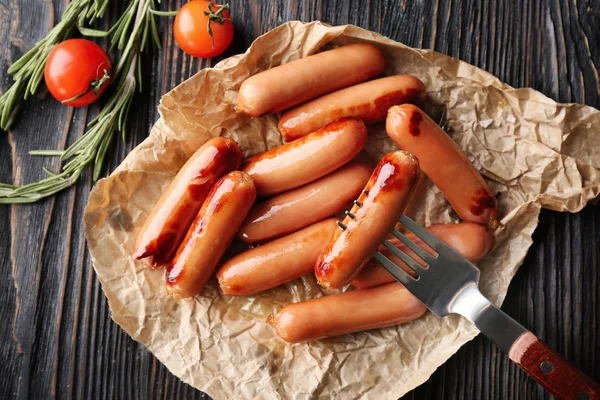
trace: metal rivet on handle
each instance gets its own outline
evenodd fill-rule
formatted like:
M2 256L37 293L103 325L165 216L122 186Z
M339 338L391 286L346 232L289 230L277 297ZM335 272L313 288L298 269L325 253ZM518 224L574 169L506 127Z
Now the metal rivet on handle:
M584 392L580 392L577 397L577 400L590 400L590 395L588 393Z
M542 372L547 374L548 373L552 372L553 368L553 365L548 361L543 361L540 365L540 369Z

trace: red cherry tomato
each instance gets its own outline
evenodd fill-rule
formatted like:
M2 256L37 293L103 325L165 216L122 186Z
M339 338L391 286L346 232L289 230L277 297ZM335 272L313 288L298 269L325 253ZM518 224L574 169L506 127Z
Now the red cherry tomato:
M174 24L174 34L176 42L183 51L194 57L211 58L219 55L224 52L231 43L233 39L233 27L227 5L222 6L210 1L200 0L194 0L187 3L178 11Z
M59 44L51 51L46 64L44 74L46 85L55 99L69 106L78 107L89 105L99 98L109 84L112 76L112 67L109 57L101 47L90 41L83 39L70 39Z

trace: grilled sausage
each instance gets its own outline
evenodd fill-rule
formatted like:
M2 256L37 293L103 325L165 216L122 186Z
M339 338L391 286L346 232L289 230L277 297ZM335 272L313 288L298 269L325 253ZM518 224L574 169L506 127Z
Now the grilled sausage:
M324 94L365 81L381 73L386 65L382 54L376 46L369 44L363 43L348 45L319 53L272 68L250 77L243 82L239 91L236 110L244 113L253 117L258 117L267 113L278 112L302 103Z
M386 120L388 110L391 106L406 103L420 104L426 99L425 85L417 78L409 75L397 75L366 82L331 93L296 107L284 113L279 122L279 130L286 141L290 142L306 135L324 126L334 120L342 117L353 116L362 119L367 125Z
M242 160L242 152L240 148L233 140L219 137L210 140L194 153L182 168L165 191L146 220L138 237L134 258L143 259L146 264L157 267L167 264L172 258L209 192L215 183L225 174L238 168Z
M287 342L295 343L356 332L391 326L408 322L417 319L425 313L426 307L403 286L398 283L391 283L381 286L368 289L354 290L301 302L289 305L280 310L276 315L270 315L267 320L275 329L278 335Z
M348 162L362 150L366 142L367 136L366 127L362 121L356 118L345 118L334 121L321 129L299 140L272 149L251 158L243 165L242 170L251 175L256 185L258 196L267 196L281 193L308 183L320 178L337 169Z
M208 281L220 259L234 237L236 232L256 198L256 191L252 180L246 173L235 171L226 175L216 183L192 224L184 240L166 271L166 286L169 293L180 298L192 297L200 293Z
M224 263L217 273L217 277L222 290L226 294L234 296L251 295L283 284L313 271L316 259L337 228L337 218L330 218L278 239L247 251L236 256Z
M260 242L287 234L301 229L336 213L343 211L347 204L358 196L366 184L372 171L371 167L362 163L351 163L320 179L301 187L271 198L254 206L239 230L238 235L243 242L250 243Z
M350 214L344 219L343 224L346 228L338 230L325 249L321 254L315 266L315 273L319 284L327 288L340 288L349 283L375 254L379 246L392 229L401 215L413 191L419 177L419 165L417 159L405 151L398 151L384 156L370 178L356 205L352 209Z
M421 169L441 191L459 216L465 221L484 225L491 229L495 229L499 224L497 217L497 201L487 184L480 174L462 151L442 129L421 110L413 105L406 104L390 108L386 122L386 129L388 134L401 148L414 154L419 160Z
M475 262L482 258L488 253L493 241L493 234L484 226L472 223L460 223L456 224L448 224L434 225L427 228L427 230L436 236L470 261ZM352 282L352 285L358 288L367 288L395 281L395 279L380 265L375 260L371 260L367 265L355 278ZM379 250L408 273L413 273L401 260L397 258L387 249L382 245ZM415 254L396 238L389 240L392 244L401 250L417 261L421 260ZM430 251L429 247L412 233L407 233L406 236L420 246Z

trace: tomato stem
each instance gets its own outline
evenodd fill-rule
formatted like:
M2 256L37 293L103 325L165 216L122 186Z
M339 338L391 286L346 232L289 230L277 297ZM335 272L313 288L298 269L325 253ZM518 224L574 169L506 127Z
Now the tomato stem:
M229 10L229 4L221 5L217 11L213 10L213 3L209 3L208 6L209 11L203 11L204 15L209 17L207 24L207 30L211 38L212 42L212 48L214 48L214 36L211 27L211 22L216 22L220 24L224 24L226 20L232 20L229 18L223 17L222 13L227 10Z
M103 86L109 82L111 78L106 68L104 68L102 77L98 78L98 77L94 80L90 82L88 88L83 92L69 99L61 101L64 105L68 103L79 99L83 97L93 90L95 96L97 96L99 91ZM100 69L102 64L97 68Z

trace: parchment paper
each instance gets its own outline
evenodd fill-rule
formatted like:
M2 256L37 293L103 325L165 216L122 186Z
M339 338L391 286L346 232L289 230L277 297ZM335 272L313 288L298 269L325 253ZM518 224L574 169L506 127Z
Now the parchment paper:
M258 38L246 53L224 60L212 69L205 69L164 96L159 107L162 116L147 139L132 152L110 177L99 182L90 196L85 215L85 228L95 269L110 304L113 319L136 340L146 345L177 377L217 399L250 398L278 399L339 398L395 399L424 382L442 363L479 332L469 322L458 316L441 319L429 314L409 324L309 343L290 345L280 340L264 318L286 304L323 295L311 276L251 298L233 298L222 295L214 280L198 297L177 302L165 294L163 270L152 270L132 260L131 253L140 228L160 194L189 155L210 137L222 135L235 139L249 156L281 144L274 115L253 119L234 112L238 88L245 78L262 70L312 54L317 50L357 42L376 43L389 61L386 74L407 73L419 77L427 86L429 102L446 105L452 137L488 179L493 191L499 193L499 213L503 227L497 230L494 250L480 262L482 292L498 305L503 302L509 283L529 250L541 207L559 211L576 212L599 194L600 137L595 130L600 126L600 112L578 104L559 104L532 89L514 89L481 69L433 51L413 49L379 35L353 26L330 27L322 23L289 22ZM425 224L458 221L440 192L425 180L409 213ZM373 128L365 153L374 161L395 148L380 127Z

